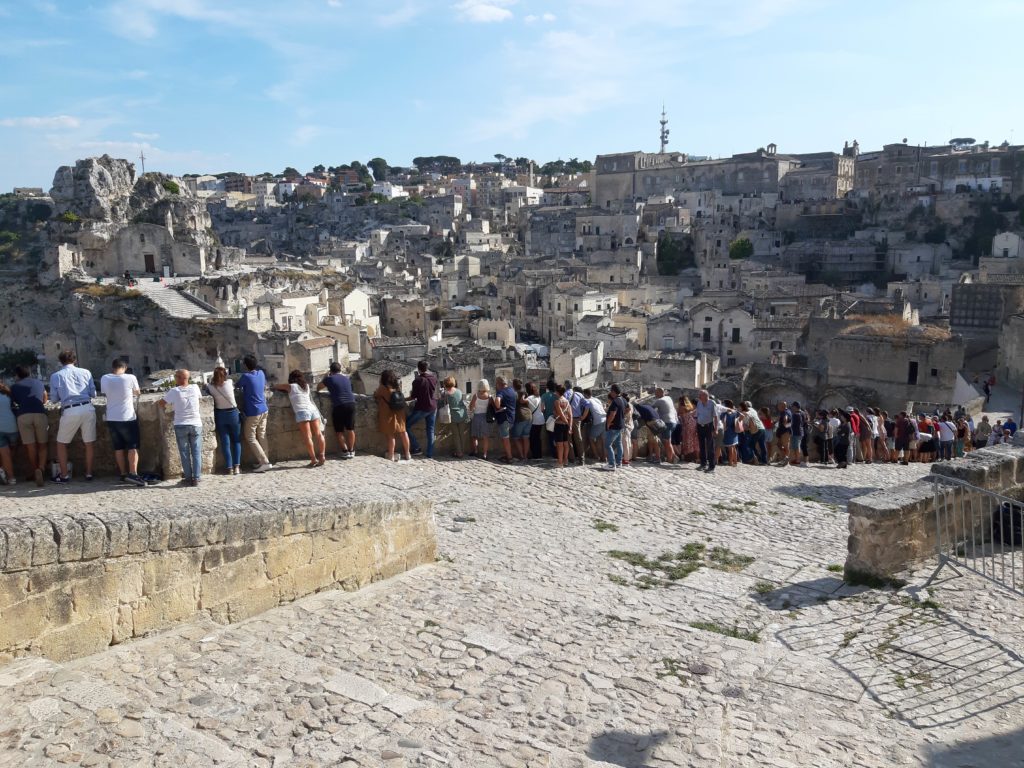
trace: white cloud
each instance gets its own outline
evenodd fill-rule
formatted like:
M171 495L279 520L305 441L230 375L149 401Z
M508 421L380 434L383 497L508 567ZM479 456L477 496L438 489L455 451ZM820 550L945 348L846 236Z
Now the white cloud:
M415 2L405 2L394 10L387 13L376 16L375 20L378 25L384 27L394 27L403 25L408 23L415 19L421 13L421 9Z
M65 115L56 115L58 116L44 117L31 116L0 119L0 126L10 128L31 128L48 130L61 129L71 129L78 128L81 124L81 120L76 117Z
M320 126L307 124L308 125L302 125L296 128L291 138L291 144L299 146L306 145L322 133L322 129Z
M473 23L490 23L506 21L514 16L507 6L514 5L517 0L461 0L453 6L460 20Z
M332 8L341 8L343 4L342 4L341 0L326 0L328 6Z
M160 133L155 133L133 132L132 137L141 141L152 141L156 140L160 137Z
M557 17L554 13L547 12L542 15L542 19L546 22L552 23L551 22L557 21Z

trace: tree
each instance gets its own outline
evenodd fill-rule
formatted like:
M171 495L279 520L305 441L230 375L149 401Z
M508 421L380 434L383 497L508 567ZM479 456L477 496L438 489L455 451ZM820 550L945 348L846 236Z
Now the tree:
M317 174L322 174L326 172L326 168L323 164L319 164L313 167L312 171Z
M733 260L739 260L748 258L754 254L754 248L752 242L747 238L739 238L731 243L729 247L729 258Z
M379 182L386 179L389 165L382 157L375 157L369 161L367 165L372 172L374 179Z
M302 176L297 169L289 166L282 171L281 175L287 179L298 178Z
M656 251L656 262L659 275L672 276L676 275L683 269L694 266L694 260L692 252L684 240L676 238L663 231L659 234Z
M496 160L503 164L505 161L509 159L506 155L499 153L495 153L494 156Z

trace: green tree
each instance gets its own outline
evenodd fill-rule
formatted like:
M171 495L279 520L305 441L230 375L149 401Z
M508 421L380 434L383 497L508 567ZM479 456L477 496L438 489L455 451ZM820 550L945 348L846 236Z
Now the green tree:
M313 172L318 174L322 174L326 172L326 168L323 164L319 164L314 166L312 170Z
M287 179L298 178L303 175L296 169L289 166L282 171L281 175Z
M387 161L380 157L375 157L368 162L368 166L375 180L379 182L386 180L389 166L388 167Z
M658 236L656 252L656 264L659 275L672 276L679 274L681 270L695 265L693 254L684 240L674 237L663 231Z
M733 241L729 247L729 258L735 260L746 259L753 255L754 249L752 242L747 238L740 238Z
M6 348L0 352L0 373L8 375L12 375L16 367L20 365L31 366L35 365L37 358L36 352L30 349L11 350Z

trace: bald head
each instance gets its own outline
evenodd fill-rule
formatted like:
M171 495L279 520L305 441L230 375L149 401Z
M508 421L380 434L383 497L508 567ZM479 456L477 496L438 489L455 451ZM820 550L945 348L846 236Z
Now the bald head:
M190 372L186 369L179 369L175 371L174 376L175 382L177 386L184 386L188 384L190 379Z

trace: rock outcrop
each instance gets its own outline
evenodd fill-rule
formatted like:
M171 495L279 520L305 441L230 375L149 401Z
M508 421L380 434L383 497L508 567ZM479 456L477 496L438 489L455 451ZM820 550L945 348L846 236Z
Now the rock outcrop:
M76 162L74 166L61 166L55 174L50 196L54 202L56 215L70 213L84 219L124 225L128 222L130 214L129 199L135 185L136 177L134 163L104 155L98 158L87 158Z

